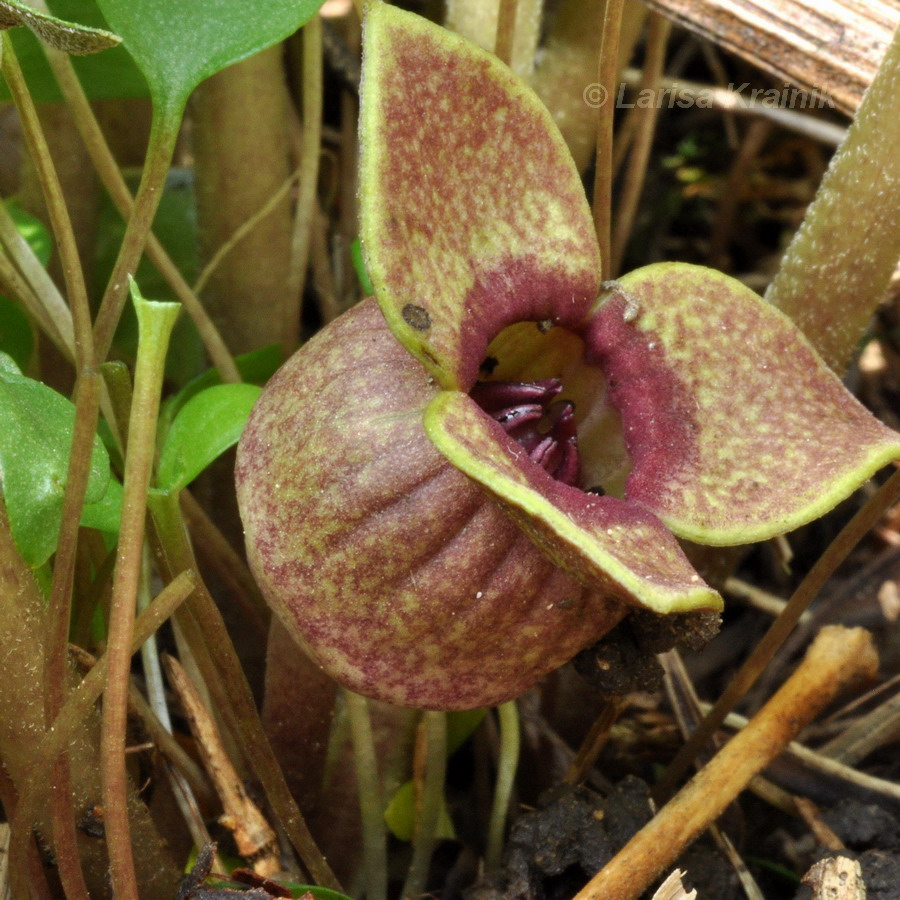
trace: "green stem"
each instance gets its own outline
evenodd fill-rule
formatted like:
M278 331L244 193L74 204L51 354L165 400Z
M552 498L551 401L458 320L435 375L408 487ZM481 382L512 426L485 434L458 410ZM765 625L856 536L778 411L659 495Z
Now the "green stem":
M799 326L834 371L842 377L884 294L900 254L900 152L900 30L895 35L845 137L832 162L766 296Z
M510 701L498 707L500 730L500 750L497 777L488 833L485 857L485 865L488 873L495 872L499 866L504 843L505 824L520 754L520 734L518 710L515 701Z
M384 818L384 804L378 770L375 748L367 699L345 689L344 694L353 743L358 792L363 828L363 855L366 874L365 885L366 900L385 900L387 893L387 863L386 832Z
M138 900L138 895L127 811L128 786L125 759L128 687L136 597L140 578L147 492L154 459L156 428L165 361L170 335L180 309L179 304L151 302L136 297L135 301L139 330L139 338L132 405L128 433L128 448L125 462L123 506L116 567L114 575L108 637L108 677L104 697L101 742L101 765L106 834L110 857L110 872L114 890L119 900Z
M77 368L92 367L95 363L90 311L86 288L74 233L61 187L34 104L29 93L8 32L2 34L3 50L1 67L18 112L24 136L41 185L58 250L73 320L76 362Z
M900 468L879 489L845 526L802 580L782 612L754 648L752 652L698 728L676 755L654 792L658 800L668 797L699 751L721 725L728 714L755 682L799 621L803 613L848 555L879 519L900 497Z
M94 332L97 360L102 361L106 358L126 299L129 275L133 275L137 268L161 198L178 135L182 109L178 106L167 106L154 111L145 164L132 212L127 224L125 234L95 321Z
M420 808L414 840L413 856L401 896L412 900L422 895L425 889L432 855L437 842L437 830L443 805L447 756L447 717L445 712L425 711L423 718L426 739L425 764L425 775Z

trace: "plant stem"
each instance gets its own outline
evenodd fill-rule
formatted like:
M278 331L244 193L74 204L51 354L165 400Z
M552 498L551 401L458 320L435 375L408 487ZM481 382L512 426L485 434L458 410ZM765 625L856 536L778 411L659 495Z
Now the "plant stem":
M900 253L900 158L900 30L895 35L844 139L831 163L802 224L784 256L780 268L765 297L794 320L835 372L842 377L884 294Z
M422 721L425 733L425 776L414 839L413 856L401 896L413 900L424 893L431 859L437 840L437 829L443 805L447 755L447 733L446 712L425 711Z
M125 464L123 506L116 567L114 575L108 636L108 672L103 709L101 760L106 834L110 857L110 871L113 887L119 900L137 900L138 892L132 854L127 808L128 787L125 760L128 685L136 598L141 570L147 492L154 458L156 427L165 360L172 328L180 310L179 304L151 302L135 298L139 330L139 340Z
M26 871L26 862L36 809L46 787L46 774L59 756L71 742L76 729L91 711L103 692L107 678L109 655L107 651L75 689L70 692L51 730L45 731L33 753L33 764L30 774L19 786L19 798L11 823L13 838L10 853L10 870L13 876ZM136 619L130 652L135 652L173 613L193 589L196 578L194 571L187 571L164 588L146 611ZM12 896L28 897L28 884L17 884L13 881Z
M495 48L495 55L509 67L512 63L513 47L515 39L516 23L518 0L499 0Z
M100 378L97 372L84 372L76 383L76 411L63 505L59 539L56 550L47 619L47 633L44 649L44 715L46 727L51 727L64 702L68 680L67 649L70 624L79 523L91 469L91 459L99 409ZM55 850L61 879L68 898L88 897L88 892L81 869L77 845L67 756L63 753L54 766L53 789L53 826Z
M100 179L121 216L127 221L132 215L135 202L120 171L67 54L42 44L46 57L63 94L72 117ZM147 237L147 255L171 287L195 325L212 363L219 368L223 381L236 383L241 380L230 351L199 300L156 237L151 232ZM47 13L47 8L43 0L34 0L33 5Z
M97 361L101 362L106 358L125 302L129 276L135 272L160 201L177 139L182 109L176 105L155 110L152 123L144 169L132 212L127 224L125 234L95 321L94 334Z
M213 696L219 710L240 740L241 750L262 784L272 808L303 863L319 885L340 891L340 885L317 846L299 809L290 792L259 718L254 698L219 611L204 583L200 580L185 609L179 612L177 621L190 645L205 683ZM196 565L176 495L157 493L151 496L151 506L164 568L171 577Z
M615 108L615 84L618 67L618 50L624 0L607 0L603 13L599 57L598 82L605 91L605 101L599 105L597 119L597 136L595 176L593 200L593 214L595 229L600 249L602 281L609 280L612 262L611 254L613 123Z
M510 701L498 707L500 731L500 750L497 777L487 838L487 845L485 855L485 865L488 872L495 872L500 863L504 842L505 825L520 753L520 732L518 711L516 701Z
M687 770L698 752L720 726L727 715L756 681L796 625L809 604L824 586L847 556L884 513L900 498L900 468L894 473L844 527L800 583L781 614L775 620L694 733L678 752L654 791L657 801L669 795L677 782Z
M300 157L300 183L294 218L291 252L291 261L288 277L288 295L296 300L288 306L289 317L283 325L283 346L285 353L297 343L297 330L310 258L311 233L315 217L321 143L323 100L323 51L321 18L315 15L302 29L303 50L302 97L303 123Z
M62 270L73 321L75 358L77 369L95 365L91 317L86 288L74 233L60 184L34 104L29 93L8 32L2 34L3 47L1 68L18 112L24 136L41 185L62 265Z
M359 799L363 829L363 855L366 874L365 887L366 900L385 900L387 893L387 855L383 800L367 699L348 690L344 690L345 699L353 744Z
M644 184L660 108L660 103L651 103L649 108L638 108L637 130L632 148L630 160L616 213L616 225L612 240L609 275L615 277L620 270L626 246L630 236ZM648 19L646 59L644 63L641 88L656 91L664 67L667 42L671 27L669 21L658 13L650 11Z

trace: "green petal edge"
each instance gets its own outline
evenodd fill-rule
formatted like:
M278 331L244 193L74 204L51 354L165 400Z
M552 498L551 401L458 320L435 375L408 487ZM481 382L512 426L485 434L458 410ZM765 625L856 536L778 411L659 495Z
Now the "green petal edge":
M392 332L444 387L467 390L473 383L489 341L508 324L527 320L576 325L593 305L599 288L600 254L581 180L561 135L537 95L494 56L421 17L373 0L366 15L361 100L360 218L363 253L376 297Z
M474 480L506 509L545 555L584 584L608 596L661 613L722 609L722 598L702 581L665 527L654 516L629 503L609 497L594 496L555 481L526 457L521 447L507 437L502 428L482 412L467 394L446 390L438 394L425 411L424 426L429 438L451 463Z
M791 320L734 278L699 266L661 262L629 273L594 313L585 336L589 361L601 364L610 384L610 397L622 416L626 442L634 464L626 488L626 498L651 510L678 536L709 545L731 545L760 541L794 529L827 513L882 467L900 457L900 436L880 423L843 386Z

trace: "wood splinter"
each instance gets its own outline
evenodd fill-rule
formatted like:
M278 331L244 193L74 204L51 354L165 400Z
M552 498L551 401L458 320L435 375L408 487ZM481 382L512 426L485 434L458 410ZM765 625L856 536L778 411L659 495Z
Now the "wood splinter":
M223 810L220 822L232 831L238 853L251 861L253 872L268 878L281 870L277 849L277 836L259 809L249 797L238 773L228 756L215 721L204 705L196 688L177 659L164 653L162 660L170 683L180 699L205 767L222 802Z
M869 633L863 629L826 626L816 636L800 666L741 732L734 737L694 778L677 793L576 896L574 900L634 900L666 869L670 867L685 848L714 821L755 776L792 741L806 725L841 693L875 677L878 667L878 658Z

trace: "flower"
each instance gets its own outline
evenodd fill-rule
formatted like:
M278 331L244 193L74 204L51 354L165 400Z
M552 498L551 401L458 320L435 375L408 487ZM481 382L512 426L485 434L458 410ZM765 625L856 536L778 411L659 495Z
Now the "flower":
M608 631L635 605L661 613L720 609L722 599L694 572L675 537L721 546L765 539L818 517L900 452L900 440L853 400L790 321L734 279L696 266L660 263L600 285L599 252L578 173L545 107L501 62L429 22L379 2L370 2L367 12L361 122L361 236L375 295L322 330L277 372L259 400L238 448L237 483L250 563L269 602L298 642L341 683L360 693L410 706L452 709L496 704L515 696Z

